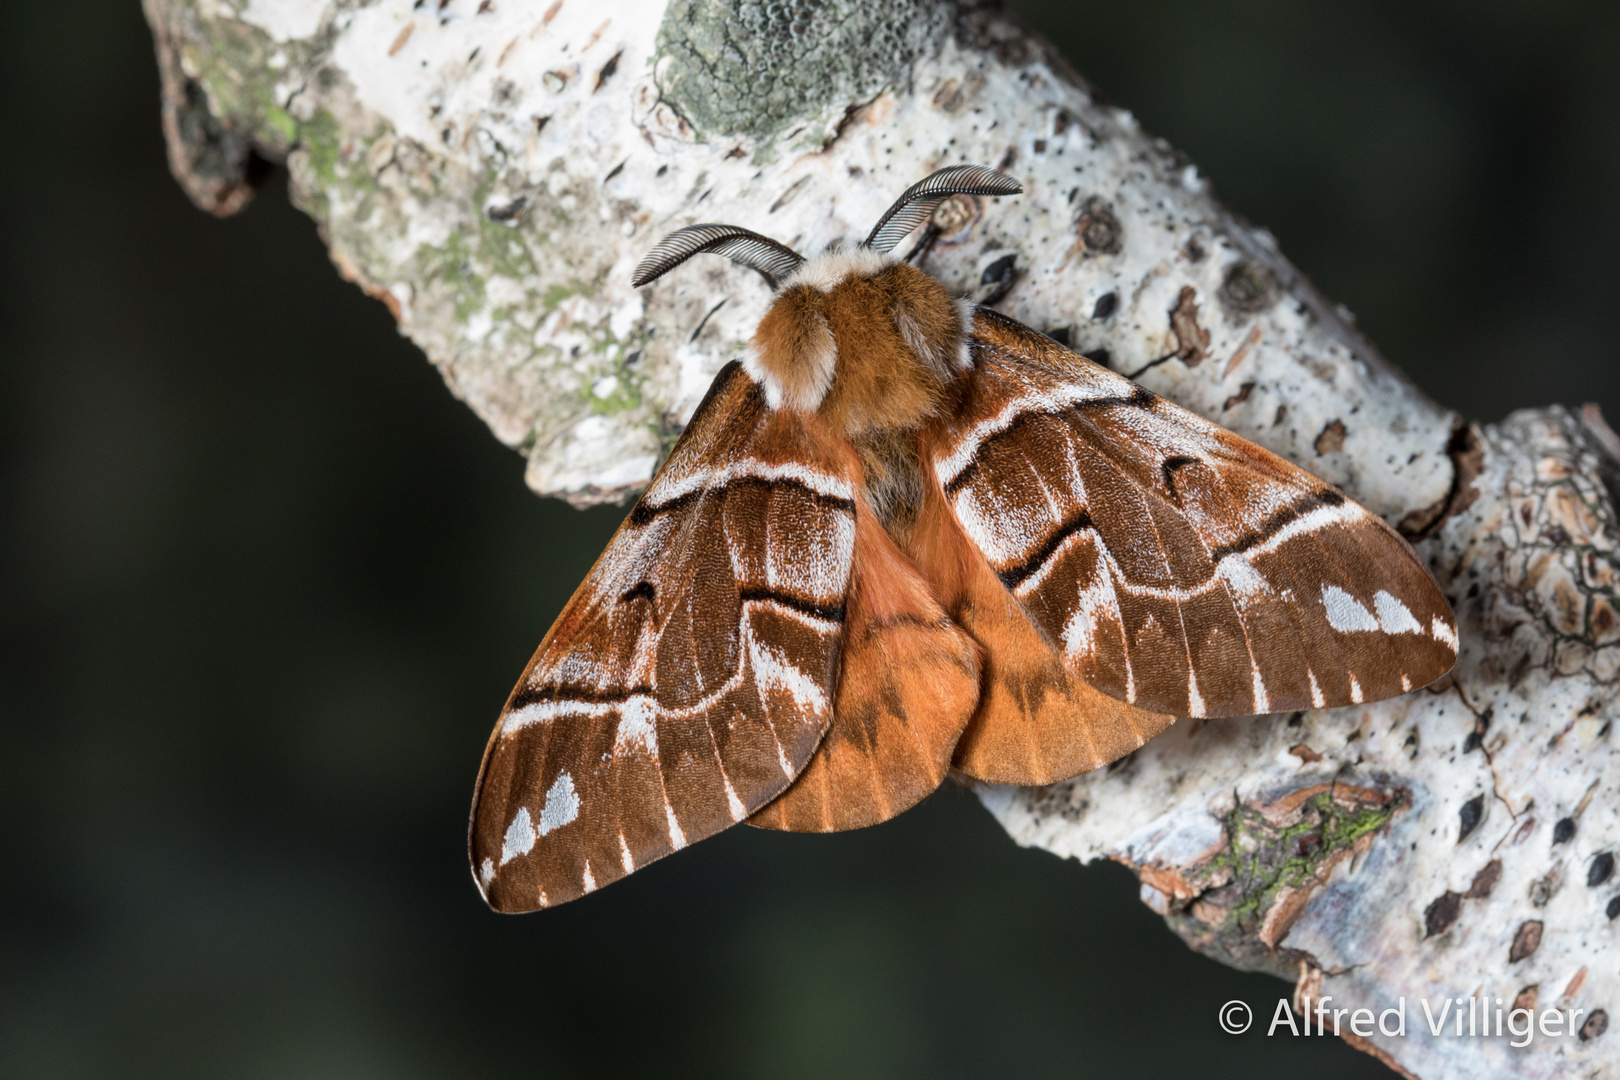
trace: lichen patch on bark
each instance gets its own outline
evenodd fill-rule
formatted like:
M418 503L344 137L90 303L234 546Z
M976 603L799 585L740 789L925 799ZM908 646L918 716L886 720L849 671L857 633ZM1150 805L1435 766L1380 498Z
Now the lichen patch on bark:
M884 90L905 90L918 57L935 52L949 31L953 15L950 4L909 0L787 0L781 3L761 4L732 0L672 0L657 31L657 83L663 97L704 137L744 136L761 145L778 136L807 147L831 139L850 102L868 101Z

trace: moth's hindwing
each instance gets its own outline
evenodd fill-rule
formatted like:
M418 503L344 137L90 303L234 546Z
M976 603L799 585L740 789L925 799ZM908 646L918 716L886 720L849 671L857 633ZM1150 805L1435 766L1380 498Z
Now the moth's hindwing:
M1069 667L1105 693L1150 710L1182 716L1228 716L1336 706L1385 698L1426 685L1449 671L1457 655L1456 626L1446 600L1403 539L1378 518L1300 468L1100 367L1004 316L981 309L973 336L974 365L964 407L947 419L933 449L933 468L961 526L1035 623L1059 646Z
M952 764L966 775L987 782L1022 785L1047 785L1099 768L1134 750L1172 724L1175 718L1135 707L1095 689L1069 670L1062 656L1000 580L947 506L944 494L930 474L913 539L912 554L954 620L977 642L981 653L981 695L976 712L956 747ZM931 431L924 440L924 459L933 440Z
M855 534L856 471L853 455L813 420L766 408L760 388L732 363L721 374L664 466L546 636L510 699L489 742L475 797L469 841L473 870L489 903L500 911L525 911L567 901L746 818L785 790L809 760L829 724Z
M751 825L794 831L835 831L872 825L890 819L930 795L944 779L959 737L975 712L981 687L977 651L972 639L952 622L913 565L898 549L863 499L859 501L855 550L833 720L825 738L794 785L749 821Z

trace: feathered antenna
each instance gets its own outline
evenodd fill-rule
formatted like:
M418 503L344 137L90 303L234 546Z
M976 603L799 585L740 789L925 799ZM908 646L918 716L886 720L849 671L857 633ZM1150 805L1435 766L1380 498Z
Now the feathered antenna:
M926 220L941 203L955 194L998 196L1017 194L1023 190L1015 179L987 167L975 165L956 165L939 170L907 189L875 225L863 246L883 252L889 252L907 235Z
M780 280L794 270L804 261L801 256L781 243L741 227L716 224L697 224L680 229L664 238L640 262L632 278L633 286L640 287L650 283L696 254L710 252L725 256L738 263L756 270L776 289Z

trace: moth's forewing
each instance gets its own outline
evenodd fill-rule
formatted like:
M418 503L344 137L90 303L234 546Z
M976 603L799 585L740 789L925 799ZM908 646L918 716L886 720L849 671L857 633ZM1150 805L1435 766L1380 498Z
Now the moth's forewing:
M974 363L964 407L947 418L932 449L934 469L957 520L1032 620L1061 650L1067 666L1106 694L1155 712L1186 716L1228 716L1342 705L1388 697L1431 683L1452 668L1458 647L1450 606L1405 541L1385 523L1309 473L1061 347L1000 314L981 309L975 322Z
M521 912L570 900L747 817L781 793L804 767L831 721L831 705L855 529L855 466L846 448L811 419L766 409L760 388L734 364L724 369L669 459L543 641L503 712L489 743L474 800L469 842L473 871L492 907Z

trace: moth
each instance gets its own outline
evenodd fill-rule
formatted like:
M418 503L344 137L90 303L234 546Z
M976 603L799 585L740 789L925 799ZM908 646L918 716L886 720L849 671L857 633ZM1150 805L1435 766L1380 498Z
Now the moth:
M1117 760L1183 717L1226 717L1365 703L1422 687L1450 671L1458 651L1451 608L1405 541L1381 520L1314 476L1000 314L953 297L939 281L890 253L949 196L1009 196L1022 190L1014 179L977 165L944 168L905 191L862 243L807 258L749 229L709 224L681 228L656 246L634 273L639 288L705 251L759 271L776 293L742 358L724 366L659 472L547 634L506 704L484 754L468 830L473 877L492 908L515 913L564 903L739 822L790 831L841 831L881 822L920 802L954 769L974 780L1027 786L1053 783Z

